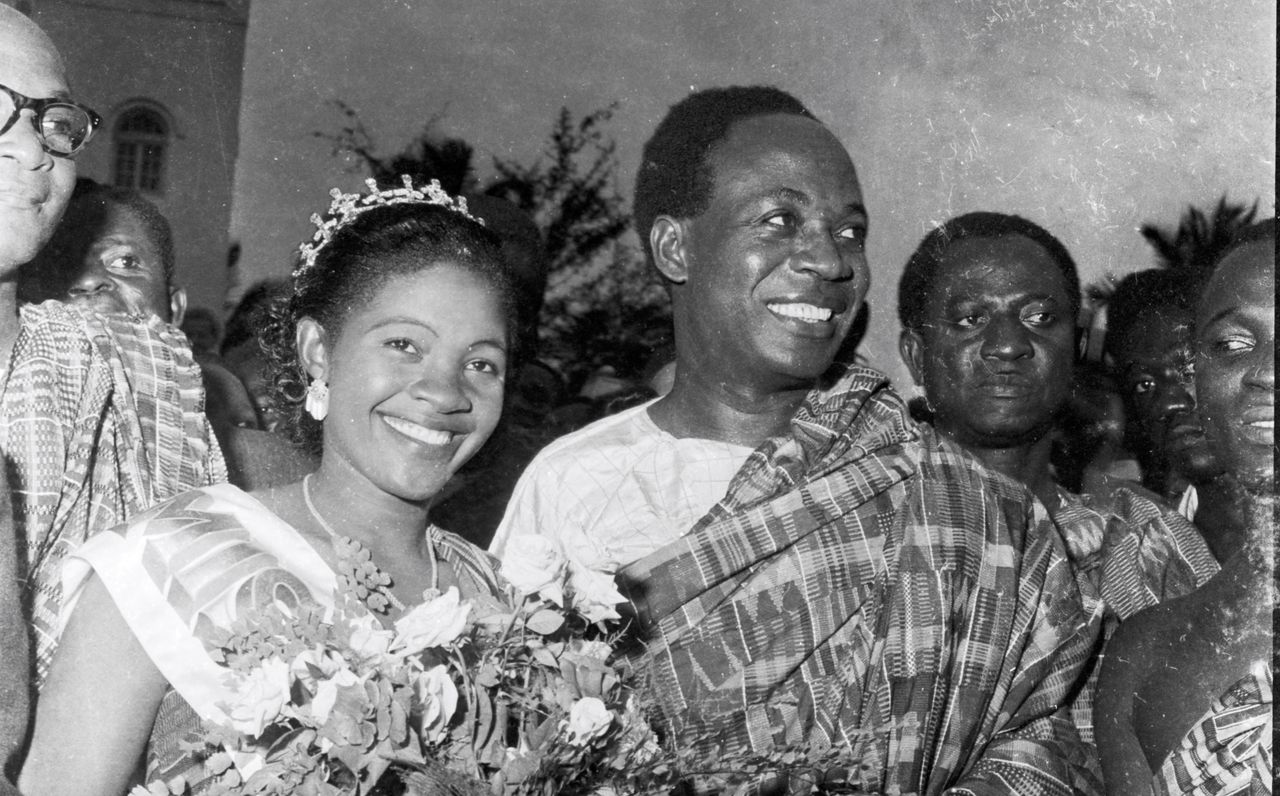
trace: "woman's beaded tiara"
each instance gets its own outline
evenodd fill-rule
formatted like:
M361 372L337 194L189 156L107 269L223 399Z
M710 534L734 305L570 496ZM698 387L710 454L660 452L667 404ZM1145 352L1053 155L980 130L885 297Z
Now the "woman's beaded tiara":
M431 180L424 188L414 188L410 175L401 175L402 187L385 190L378 189L376 180L370 178L365 181L369 189L367 193L345 194L336 187L330 190L331 204L324 216L313 214L310 220L317 228L311 239L299 246L300 261L293 273L295 277L314 265L319 252L330 242L336 233L366 211L379 207L401 204L427 204L441 206L460 214L470 220L483 225L483 221L468 213L465 197L451 197L441 186L438 180Z

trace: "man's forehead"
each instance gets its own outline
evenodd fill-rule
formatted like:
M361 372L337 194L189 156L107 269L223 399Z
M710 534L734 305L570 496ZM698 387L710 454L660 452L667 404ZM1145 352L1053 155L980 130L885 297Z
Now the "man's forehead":
M8 85L12 82L28 83L35 81L38 85L22 86L30 91L36 91L45 96L65 94L67 85L65 63L49 36L25 15L0 2L0 84Z
M790 114L768 114L740 119L731 125L724 136L716 145L710 155L711 161L718 166L728 164L738 160L765 157L772 159L797 159L820 154L824 160L836 159L849 162L849 155L841 142L821 123L811 118Z
M821 123L806 117L784 114L772 114L747 118L735 122L709 155L708 162L717 191L728 188L773 194L803 203L814 200L806 191L815 190L848 194L849 210L865 211L856 170L847 151L837 138ZM781 196L789 191L790 197Z

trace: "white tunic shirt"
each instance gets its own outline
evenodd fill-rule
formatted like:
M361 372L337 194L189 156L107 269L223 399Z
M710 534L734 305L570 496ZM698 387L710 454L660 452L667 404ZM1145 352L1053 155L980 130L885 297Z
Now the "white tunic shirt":
M538 534L556 539L567 557L584 567L611 572L658 549L688 532L726 493L727 486L753 450L749 447L701 439L679 439L657 427L648 414L652 402L607 417L553 442L537 455L519 480L489 550L500 558L512 534Z

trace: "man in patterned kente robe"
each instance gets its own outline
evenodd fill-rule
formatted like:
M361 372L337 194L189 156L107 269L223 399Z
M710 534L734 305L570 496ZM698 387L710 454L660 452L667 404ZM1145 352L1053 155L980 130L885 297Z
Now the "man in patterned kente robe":
M655 693L679 745L722 771L753 769L771 751L800 752L793 775L836 758L844 781L865 793L1061 794L1097 792L1066 707L1096 636L1097 624L1083 610L1060 537L1030 493L909 419L903 402L876 371L836 363L867 291L866 212L853 163L838 140L794 98L773 88L750 87L700 91L673 107L645 148L634 200L638 229L672 294L677 358L674 387L668 396L601 421L546 447L522 478L492 548L500 554L519 533L552 536L579 565L614 567L630 590L652 658Z
M55 641L49 633L58 614L61 557L90 534L114 526L139 510L191 487L223 479L225 469L202 412L203 389L184 336L156 319L98 316L54 302L18 309L17 273L48 240L65 207L75 181L74 154L91 136L97 115L69 101L64 62L47 36L20 12L0 4L0 168L0 445L5 458L9 504L0 533L0 759L4 763L25 738L31 677L28 618L23 613L23 590L34 617L38 658L46 663Z

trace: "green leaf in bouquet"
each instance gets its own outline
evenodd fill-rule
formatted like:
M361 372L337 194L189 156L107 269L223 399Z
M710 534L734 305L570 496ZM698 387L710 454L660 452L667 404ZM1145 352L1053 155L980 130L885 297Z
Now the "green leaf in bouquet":
M232 757L225 752L220 751L210 756L206 759L204 764L207 770L216 775L221 774L233 765Z
M530 749L537 750L553 738L558 729L560 721L557 716L549 716L538 723L528 732L525 739Z
M266 751L265 758L269 760L276 760L294 756L298 754L304 754L317 737L315 729L300 727L287 731L276 738Z
M522 783L538 771L541 764L541 756L533 752L521 754L514 754L508 753L503 760L500 772L504 784L508 787Z
M393 716L395 705L394 701L390 701L385 704L379 704L375 720L376 724L377 738L389 738L392 732Z
M477 735L478 762L487 766L497 767L505 752L506 737L510 715L509 707L504 702L500 701L493 705L492 711L486 713L488 721L484 736Z
M323 776L318 772L313 772L304 778L302 782L293 792L295 796L344 796L344 789L325 782Z
M485 688L496 688L499 684L501 680L499 670L496 664L491 661L485 661L480 667L474 678L474 682L479 686Z
M365 764L365 745L335 744L327 754L331 761L336 761L340 763L350 772L359 772Z
M365 739L369 736L375 736L374 729L368 719L358 716L350 715L340 710L336 710L331 713L329 720L319 730L320 736L338 745L352 745L361 748L365 747Z
M552 701L566 714L570 711L573 705L579 698L576 688L564 680L558 680L553 687L554 696Z
M560 662L556 654L546 646L540 646L531 649L532 660L537 663L551 669L558 669L560 666Z
M396 750L390 740L383 737L374 747L371 755L366 756L366 768L361 777L362 783L362 791L367 791L377 784L391 766Z
M387 737L398 746L402 746L408 738L409 730L409 707L405 704L408 699L408 693L398 693L390 706L390 725Z
M547 609L542 609L529 616L525 623L527 628L541 635L551 635L560 629L564 624L564 616L559 612Z

